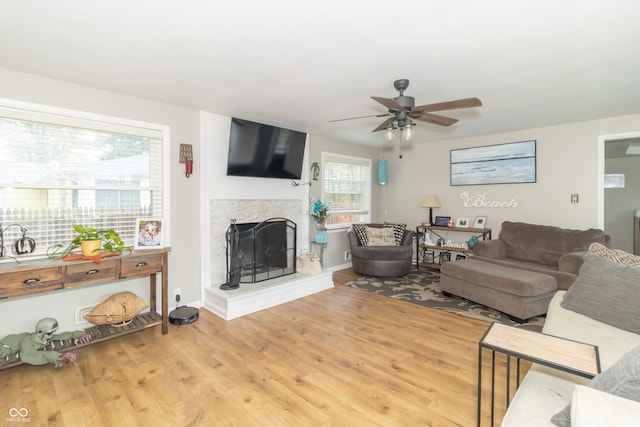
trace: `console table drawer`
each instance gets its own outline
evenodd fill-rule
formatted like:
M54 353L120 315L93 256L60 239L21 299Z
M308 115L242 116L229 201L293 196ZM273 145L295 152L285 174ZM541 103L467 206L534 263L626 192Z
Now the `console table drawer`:
M65 287L69 287L78 286L93 282L104 281L112 281L117 280L117 274L116 259L104 259L98 264L89 265L85 263L67 266L66 270L67 272Z
M0 275L0 298L13 297L54 290L63 288L61 279L62 271L61 267L53 267L51 268L45 268L4 273Z
M126 256L121 258L121 273L120 271L121 278L128 277L148 275L161 271L163 262L161 254L149 254L151 255L139 256L131 256L131 258Z

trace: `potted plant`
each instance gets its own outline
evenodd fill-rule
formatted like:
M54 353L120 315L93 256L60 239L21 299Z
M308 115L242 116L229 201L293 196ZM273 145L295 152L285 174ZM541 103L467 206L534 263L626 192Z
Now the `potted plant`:
M77 234L71 241L54 245L47 249L47 255L50 257L61 257L69 255L74 249L81 248L83 255L87 256L98 255L102 247L109 252L113 252L121 254L124 249L129 249L122 240L117 232L112 229L107 229L101 230L94 228L73 224L73 227Z

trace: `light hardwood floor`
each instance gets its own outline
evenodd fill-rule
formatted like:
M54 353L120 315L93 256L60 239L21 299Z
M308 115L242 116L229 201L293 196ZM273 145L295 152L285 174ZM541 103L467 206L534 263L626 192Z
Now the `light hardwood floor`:
M478 341L488 327L487 323L346 287L339 284L356 276L349 270L335 273L336 288L231 321L224 321L202 308L198 322L183 326L170 325L169 334L164 336L155 328L78 349L78 361L62 368L23 365L0 372L0 425L12 408L28 410L29 424L10 421L6 425L108 426L475 426L476 417ZM483 393L483 425L488 425L488 388ZM499 393L496 403L499 416L504 410L504 398ZM501 389L505 379L498 378L498 385Z

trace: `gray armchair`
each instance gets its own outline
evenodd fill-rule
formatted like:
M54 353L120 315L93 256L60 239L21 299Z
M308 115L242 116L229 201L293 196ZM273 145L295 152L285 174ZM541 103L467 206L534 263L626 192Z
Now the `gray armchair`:
M362 246L358 237L352 228L348 232L348 236L351 249L352 263L354 271L360 274L371 276L402 276L407 274L410 270L412 266L413 252L413 240L414 232L409 230L405 230L401 242L399 246ZM383 228L384 224L366 224L367 227L378 228Z

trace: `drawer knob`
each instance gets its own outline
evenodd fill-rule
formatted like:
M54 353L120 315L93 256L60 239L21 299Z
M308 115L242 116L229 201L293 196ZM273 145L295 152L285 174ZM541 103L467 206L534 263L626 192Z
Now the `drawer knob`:
M90 275L94 274L99 273L99 270L97 269L92 269L85 272L86 275Z
M24 284L28 284L40 282L40 279L38 278L27 278L29 279L25 279L22 283Z
M136 267L142 267L147 266L147 262L143 262L145 261L141 262L140 262L136 264Z

